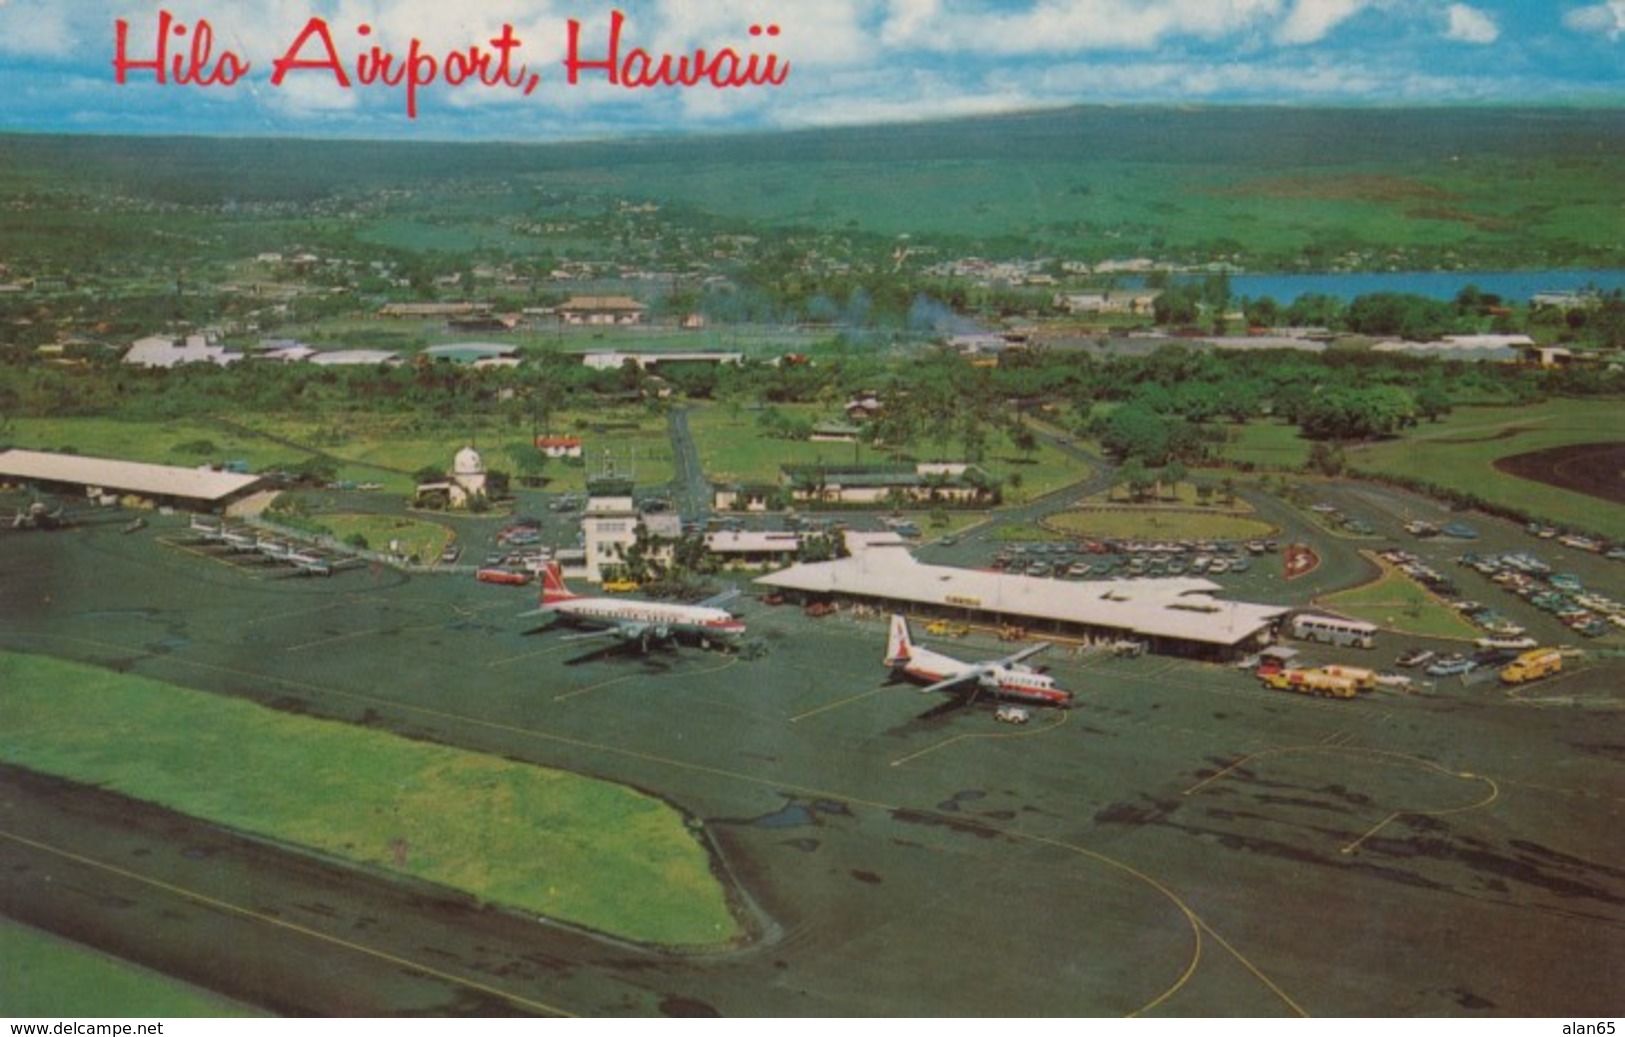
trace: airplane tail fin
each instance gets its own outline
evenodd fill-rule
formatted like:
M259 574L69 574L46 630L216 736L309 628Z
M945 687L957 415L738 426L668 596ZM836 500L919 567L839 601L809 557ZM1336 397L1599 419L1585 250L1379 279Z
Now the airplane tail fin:
M912 653L912 642L906 619L902 614L892 614L885 660L886 665L897 666L908 662Z
M550 560L544 565L543 573L541 603L544 608L549 605L579 597L567 588L564 582L560 565L556 560Z

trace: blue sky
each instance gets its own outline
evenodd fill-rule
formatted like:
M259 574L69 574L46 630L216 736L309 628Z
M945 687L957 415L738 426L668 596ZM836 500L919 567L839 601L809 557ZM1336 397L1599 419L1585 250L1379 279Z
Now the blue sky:
M854 124L996 112L1078 103L1385 105L1521 104L1625 107L1625 0L979 0L469 0L0 0L0 130L448 139L547 140ZM313 17L324 19L347 73L365 46L404 55L413 40L431 57L482 45L512 25L515 62L540 77L532 91L435 82L419 91L417 118L409 118L404 88L338 84L330 70L294 70L273 86L271 71ZM564 82L569 21L580 22L584 57L603 56L613 9L625 15L621 50L677 54L725 48L790 64L783 86L625 89L591 73L573 87ZM160 9L189 27L170 49L185 55L200 19L213 27L215 57L228 48L251 65L234 86L158 85L150 72L134 72L124 86L114 82L115 21L128 21L131 59L153 57ZM298 56L324 56L316 38Z

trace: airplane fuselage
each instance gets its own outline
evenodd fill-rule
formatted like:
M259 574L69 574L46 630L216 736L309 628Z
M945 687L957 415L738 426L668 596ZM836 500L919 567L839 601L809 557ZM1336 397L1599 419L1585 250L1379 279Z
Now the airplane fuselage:
M547 604L544 609L568 618L596 625L646 631L662 631L668 634L685 634L705 639L731 640L743 635L745 625L725 610L703 606L589 597L579 597Z
M976 677L985 689L1003 697L1052 706L1067 705L1071 700L1071 694L1055 686L1053 678L1023 665L995 666ZM907 677L930 684L939 682L959 675L978 671L981 667L912 644L909 657L896 668Z

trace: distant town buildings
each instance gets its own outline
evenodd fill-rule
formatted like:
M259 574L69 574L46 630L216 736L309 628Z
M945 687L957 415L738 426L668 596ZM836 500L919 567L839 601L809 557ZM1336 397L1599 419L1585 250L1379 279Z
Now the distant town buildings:
M178 340L165 336L151 336L135 341L122 359L125 364L138 367L166 369L186 364L203 363L225 366L243 360L244 354L229 351L225 347L211 342L205 335L195 334Z
M588 367L597 370L620 369L629 361L646 370L664 363L703 363L740 365L745 360L742 352L642 352L600 351L582 354L583 363Z
M598 325L625 326L643 324L648 308L627 296L577 296L558 306L556 312L561 323L572 325Z

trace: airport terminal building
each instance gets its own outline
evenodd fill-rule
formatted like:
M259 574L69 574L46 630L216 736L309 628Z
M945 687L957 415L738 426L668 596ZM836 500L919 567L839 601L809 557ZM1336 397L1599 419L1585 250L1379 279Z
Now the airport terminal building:
M86 497L95 500L108 496L137 496L158 505L193 510L218 511L263 487L264 479L257 475L114 460L77 455L13 449L0 452L0 482L28 483L48 492Z
M755 581L806 602L833 601L864 604L887 610L994 626L1016 625L1037 636L1090 640L1128 638L1144 641L1155 652L1210 659L1232 659L1271 642L1287 607L1218 600L1214 595L1221 585L1201 578L1143 579L1079 582L924 564L904 550L867 550L835 561L799 564Z

